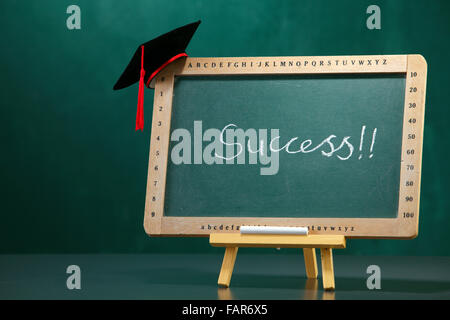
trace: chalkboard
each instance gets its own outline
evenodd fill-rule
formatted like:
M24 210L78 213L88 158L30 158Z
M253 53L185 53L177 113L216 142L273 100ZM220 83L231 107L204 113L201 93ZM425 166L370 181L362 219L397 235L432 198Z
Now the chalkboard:
M344 234L350 237L414 237L417 232L426 66L422 56L407 56L232 58L190 58L174 65L159 76L156 83L147 193L145 226L149 234L191 235L207 235L212 232L237 232L242 225L268 225L307 226L311 233Z

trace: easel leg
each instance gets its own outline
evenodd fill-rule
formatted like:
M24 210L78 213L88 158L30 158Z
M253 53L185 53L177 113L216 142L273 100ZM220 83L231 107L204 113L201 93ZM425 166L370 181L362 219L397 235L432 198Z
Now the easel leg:
M304 248L303 251L305 263L306 274L308 279L316 279L318 276L318 272L315 248Z
M218 280L218 284L225 287L229 287L236 258L238 249L238 247L227 247L224 256L221 269Z
M322 248L321 251L322 272L323 282L323 286L324 290L334 290L335 286L334 275L333 263L332 250L331 248Z

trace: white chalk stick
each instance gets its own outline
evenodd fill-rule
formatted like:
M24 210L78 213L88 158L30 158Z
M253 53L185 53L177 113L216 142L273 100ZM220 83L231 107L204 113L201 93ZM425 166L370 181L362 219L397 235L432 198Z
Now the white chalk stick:
M241 226L240 229L241 234L286 234L303 235L307 235L308 233L308 228L304 227L289 227L269 226Z

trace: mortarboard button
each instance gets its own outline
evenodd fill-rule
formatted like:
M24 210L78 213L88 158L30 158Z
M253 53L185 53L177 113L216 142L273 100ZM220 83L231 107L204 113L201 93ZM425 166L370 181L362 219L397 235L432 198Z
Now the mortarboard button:
M144 90L144 84L148 87L154 88L152 80L165 66L182 57L187 57L185 50L197 28L201 21L198 21L173 30L147 42L139 46L128 65L114 86L114 90L123 89L139 81L139 85L138 104L136 120L136 130L143 130L144 119L143 112Z

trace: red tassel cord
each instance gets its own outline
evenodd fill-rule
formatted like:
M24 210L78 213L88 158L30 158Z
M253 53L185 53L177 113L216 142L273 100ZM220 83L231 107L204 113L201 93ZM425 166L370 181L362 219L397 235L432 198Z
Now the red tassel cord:
M143 109L144 99L144 78L145 74L144 65L144 46L141 46L141 65L140 76L139 87L138 100L136 120L136 130L143 130L144 124L144 113ZM181 53L174 56L167 61L163 64L156 70L152 73L147 82L147 87L149 86L150 82L162 69L175 60L183 57L187 57L187 53Z
M145 74L144 65L144 46L141 46L141 63L140 78L139 85L138 102L137 106L136 125L136 131L139 130L143 131L144 125L144 112L143 108L144 100L144 78Z
M181 53L174 56L164 63L153 72L150 76L147 81L146 86L149 87L151 80L164 68L169 64L174 61L182 57L186 57L189 56L185 53Z

